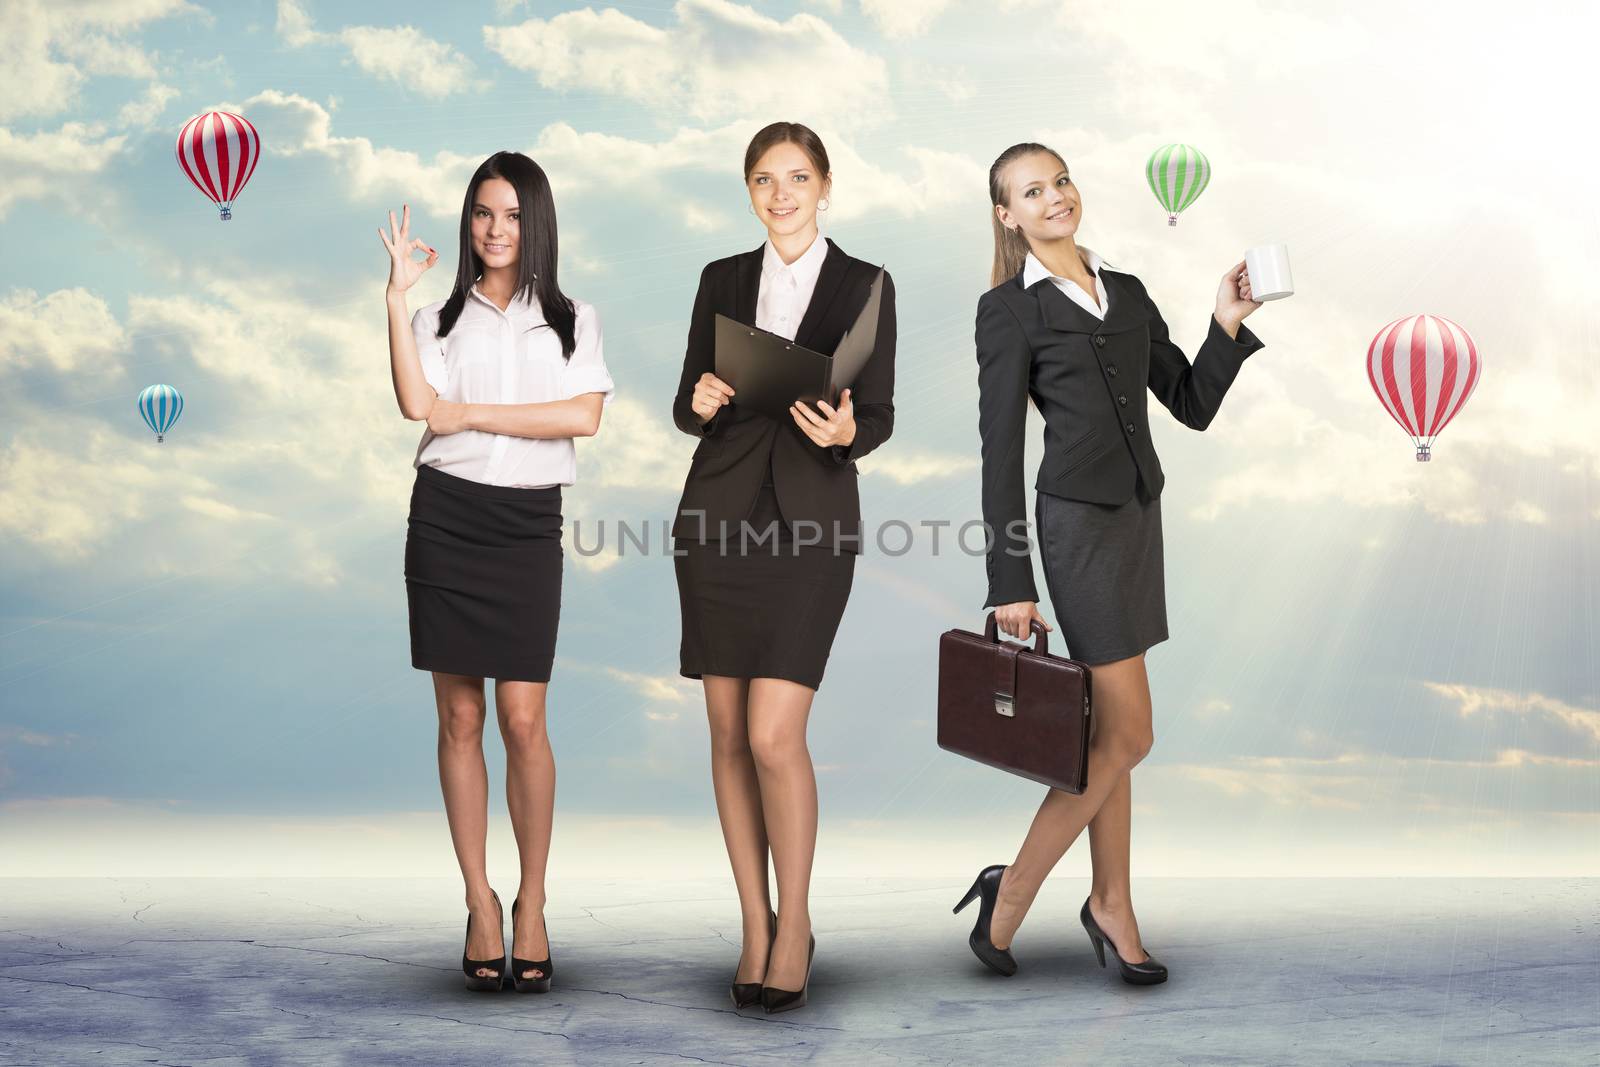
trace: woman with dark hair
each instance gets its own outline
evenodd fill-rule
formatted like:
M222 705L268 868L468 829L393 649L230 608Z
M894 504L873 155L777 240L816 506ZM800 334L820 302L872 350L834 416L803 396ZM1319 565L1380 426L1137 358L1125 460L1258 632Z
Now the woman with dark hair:
M462 967L469 989L500 990L506 970L500 902L486 875L487 779L482 737L486 713L484 678L493 677L497 718L507 754L507 801L520 855L521 883L514 905L511 979L517 992L547 992L553 974L543 915L556 769L545 726L546 697L558 627L563 562L561 488L575 481L574 437L595 435L614 388L603 359L601 325L593 306L564 296L557 283L558 222L544 170L523 154L499 151L476 169L463 200L457 275L449 297L408 316L405 293L438 260L438 252L410 233L409 205L381 236L392 260L386 296L393 386L403 416L428 422L416 455L405 556L412 664L431 672L439 720L438 758L448 823L465 884L469 915Z
M984 869L957 909L980 897L983 905L968 944L983 962L1005 975L1017 970L1008 946L1046 877L1085 827L1089 830L1094 882L1079 917L1102 964L1109 945L1127 982L1148 985L1166 980L1167 970L1143 949L1132 907L1129 867L1132 771L1154 744L1145 651L1168 638L1159 500L1165 479L1150 440L1145 393L1147 387L1185 426L1205 430L1246 358L1263 345L1242 323L1257 307L1242 261L1222 276L1208 334L1193 364L1169 338L1166 324L1139 279L1077 244L1083 201L1058 153L1027 142L1006 149L989 171L995 251L990 290L978 302L976 325L984 519L991 533L986 607L994 607L999 630L1019 638L1047 625L1038 612L1025 510L1023 440L1030 397L1044 418L1044 456L1036 480L1036 521L1048 590L1071 655L1093 667L1094 718L1084 794L1048 791L1013 864Z
M682 624L680 673L703 681L710 729L714 791L743 918L743 949L730 992L737 1008L760 1002L769 1013L804 1005L814 949L807 898L817 830L816 782L805 738L807 721L850 590L861 539L856 462L892 434L895 322L893 283L884 275L875 349L851 388L842 391L837 406L796 402L784 420L741 408L735 390L715 375L715 317L718 313L821 352L831 352L865 305L878 267L847 255L817 229L817 214L829 208L830 167L822 141L803 124L773 123L756 134L745 152L743 169L751 211L767 230L761 247L707 264L700 277L673 414L677 427L698 440L672 531ZM768 876L769 848L781 907L771 909Z

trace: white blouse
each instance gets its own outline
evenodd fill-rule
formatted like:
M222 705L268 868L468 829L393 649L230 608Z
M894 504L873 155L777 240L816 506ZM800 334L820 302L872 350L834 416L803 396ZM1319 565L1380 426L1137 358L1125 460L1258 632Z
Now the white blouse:
M1095 252L1082 246L1077 246L1081 259L1094 278L1099 307L1079 285L1065 278L1053 275L1031 251L1026 255L1022 283L1025 289L1040 279L1048 277L1061 292L1098 319L1104 320L1108 306L1108 299L1105 285L1099 274L1102 266L1112 267Z
M593 305L575 299L575 348L570 361L563 359L560 338L546 323L536 297L515 297L504 311L474 285L452 330L444 339L437 335L443 300L417 310L411 324L425 379L441 398L463 404L522 404L562 400L593 392L603 392L603 405L609 405L615 388L603 359L601 324ZM438 436L425 428L413 466L430 465L455 476L490 485L533 488L573 485L577 471L573 438L531 438L473 430Z
M764 245L761 277L759 284L755 326L793 341L811 299L828 249L826 241L819 232L808 249L792 263L785 264L769 238Z

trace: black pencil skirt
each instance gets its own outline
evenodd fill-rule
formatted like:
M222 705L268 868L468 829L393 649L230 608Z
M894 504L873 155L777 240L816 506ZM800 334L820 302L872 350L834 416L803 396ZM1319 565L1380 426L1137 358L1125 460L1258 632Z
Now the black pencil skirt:
M1165 599L1162 525L1159 498L1150 496L1141 477L1130 501L1114 506L1036 494L1036 527L1049 596L1070 656L1093 666L1138 655L1169 637Z
M418 468L411 498L404 566L408 602L412 664L417 669L501 680L549 681L559 622L563 561L560 487L520 488L482 484L423 465Z
M780 678L818 689L850 593L856 554L816 545L797 546L779 511L772 485L764 485L746 522L753 534L746 539L743 525L724 541L674 541L681 618L680 675L698 680L707 674L743 678Z

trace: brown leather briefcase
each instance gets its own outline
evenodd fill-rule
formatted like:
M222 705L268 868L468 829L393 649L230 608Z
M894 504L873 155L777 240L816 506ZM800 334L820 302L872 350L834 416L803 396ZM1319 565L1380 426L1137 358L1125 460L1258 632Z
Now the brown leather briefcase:
M994 613L989 613L982 636L955 628L944 633L940 638L938 694L938 745L946 750L1074 794L1081 794L1085 788L1091 719L1091 673L1086 663L1047 653L1047 634L1037 622L1032 625L1037 638L1032 648L999 638Z

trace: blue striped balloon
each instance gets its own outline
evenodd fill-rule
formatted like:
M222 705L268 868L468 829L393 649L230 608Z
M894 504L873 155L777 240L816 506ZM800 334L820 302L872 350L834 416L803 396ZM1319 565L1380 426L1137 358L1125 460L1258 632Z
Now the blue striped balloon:
M145 422L156 435L158 443L162 442L165 434L181 415L184 403L181 393L170 385L156 384L147 387L139 394L138 409Z

